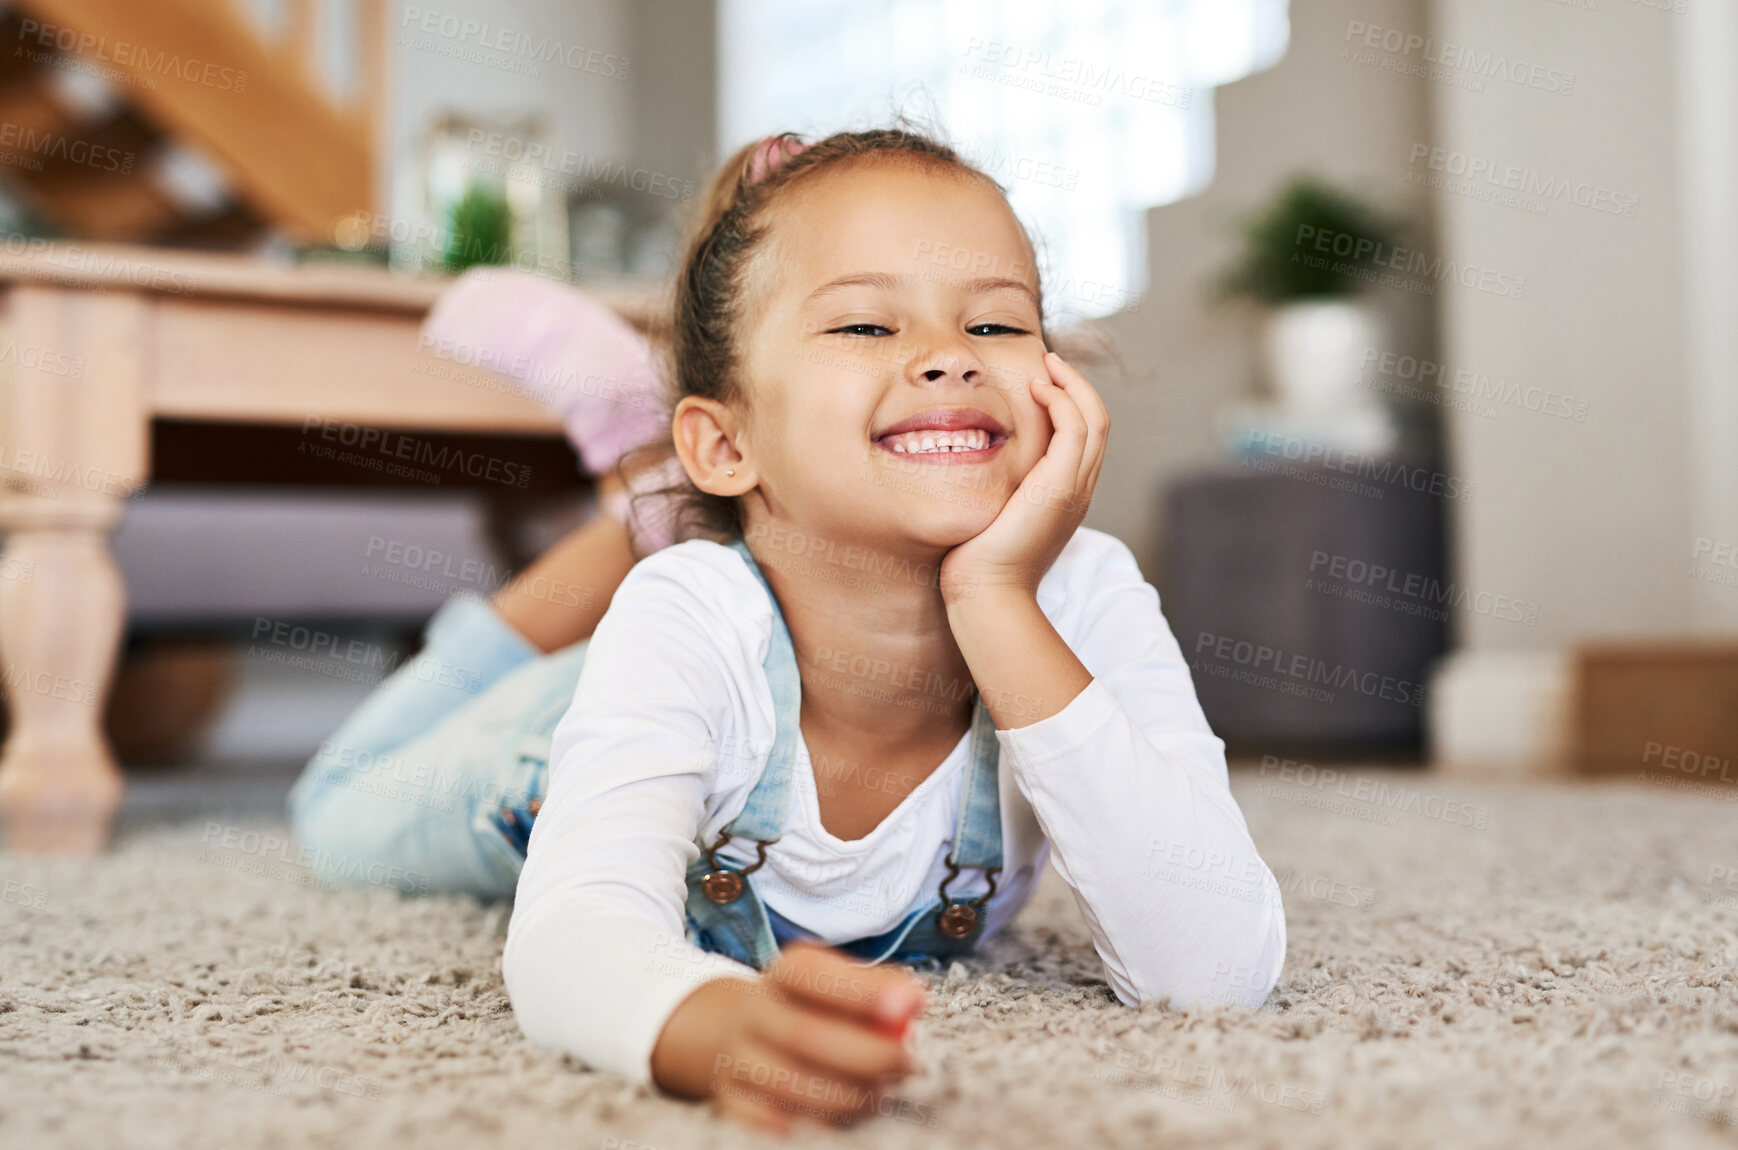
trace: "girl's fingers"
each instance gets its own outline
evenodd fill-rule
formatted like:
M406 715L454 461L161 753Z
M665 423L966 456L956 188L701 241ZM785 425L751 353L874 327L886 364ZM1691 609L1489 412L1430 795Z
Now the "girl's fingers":
M1079 464L1078 449L1084 446L1083 438L1069 436L1067 415L1058 415L1059 409L1072 406L1064 392L1052 385L1047 387L1035 381L1032 392L1046 408L1052 419L1052 436L1044 454L1022 480L1016 495L1009 503L1010 508L1017 502L1054 506L1051 493L1072 487L1076 480Z
M911 1059L898 1037L871 1029L860 1021L840 1017L790 1002L784 1009L767 1011L755 1019L753 1032L760 1041L825 1071L866 1081L880 1081L908 1074L912 1068Z
M1067 485L1065 506L1072 507L1091 468L1094 446L1091 426L1075 390L1064 386L1050 362L1053 352L1046 355L1046 366L1053 376L1048 389L1041 387L1035 390L1046 395L1054 429L1051 449L1045 459L1054 458L1057 472L1050 477L1050 482L1057 487ZM1063 451L1056 450L1059 437L1063 442Z
M868 967L832 949L807 943L793 943L766 969L765 978L791 1000L831 1014L854 1018L872 1027L880 1022L899 1026L920 1013L927 996L923 986L901 968L890 966Z
M1060 383L1077 402L1087 426L1089 441L1082 478L1088 489L1095 484L1107 442L1110 420L1101 396L1085 376L1052 351L1054 374L1059 377Z
M1055 458L1058 465L1065 468L1065 474L1071 479L1076 475L1088 443L1088 427L1079 406L1069 392L1052 380L1043 380L1034 390L1034 397L1045 405L1053 426L1052 442L1046 456ZM1058 452L1058 439L1063 450Z
M1101 397L1085 376L1054 352L1047 352L1045 357L1053 378L1074 401L1081 414L1086 429L1087 441L1083 454L1080 475L1082 494L1089 496L1096 483L1107 443L1110 419Z
M1055 352L1047 352L1047 358L1052 364L1052 375L1059 378L1058 383L1073 395L1088 418L1088 422L1101 430L1108 430L1109 416L1101 397L1087 378Z

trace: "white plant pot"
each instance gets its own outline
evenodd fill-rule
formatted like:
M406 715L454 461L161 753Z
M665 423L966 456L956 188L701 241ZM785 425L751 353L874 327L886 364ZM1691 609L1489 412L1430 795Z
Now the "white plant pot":
M1359 386L1360 371L1370 352L1381 347L1382 325L1371 308L1364 304L1342 301L1286 303L1268 317L1263 335L1266 366L1281 408L1300 412L1359 406L1374 399Z

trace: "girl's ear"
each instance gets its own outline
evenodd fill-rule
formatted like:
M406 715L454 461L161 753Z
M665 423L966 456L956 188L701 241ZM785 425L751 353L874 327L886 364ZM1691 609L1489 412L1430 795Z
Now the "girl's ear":
M733 442L740 429L734 413L718 400L688 395L679 401L673 414L672 428L675 447L684 469L697 488L709 494L730 497L741 495L754 488L757 480L754 470Z

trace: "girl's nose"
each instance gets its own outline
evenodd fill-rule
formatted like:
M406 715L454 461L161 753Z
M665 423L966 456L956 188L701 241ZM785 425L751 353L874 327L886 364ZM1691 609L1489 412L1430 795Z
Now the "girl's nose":
M984 376L984 365L964 346L933 346L912 358L912 377L933 385L952 378L968 383L981 382Z
M944 368L932 368L923 372L923 378L929 382L936 382L946 377L950 372ZM959 373L962 379L970 380L980 373L975 369L969 369Z

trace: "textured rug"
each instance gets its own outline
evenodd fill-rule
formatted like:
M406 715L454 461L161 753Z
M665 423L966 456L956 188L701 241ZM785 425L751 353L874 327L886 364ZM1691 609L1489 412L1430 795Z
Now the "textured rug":
M1281 982L1263 1009L1190 1013L1121 1007L1107 990L1071 896L1053 874L1014 930L980 958L938 973L920 1044L925 1067L885 1116L849 1132L807 1131L794 1141L845 1146L1344 1147L1734 1146L1738 1138L1738 804L1643 783L1615 786L1469 784L1401 771L1342 774L1239 771L1234 783L1259 845L1285 887L1291 946ZM0 858L0 1147L548 1146L643 1150L764 1145L763 1136L720 1125L707 1111L592 1074L519 1038L498 968L508 909L457 898L406 898L389 889L328 892L295 867L280 824L223 816L131 831L108 857L84 862ZM1167 881L1212 881L1206 866Z

